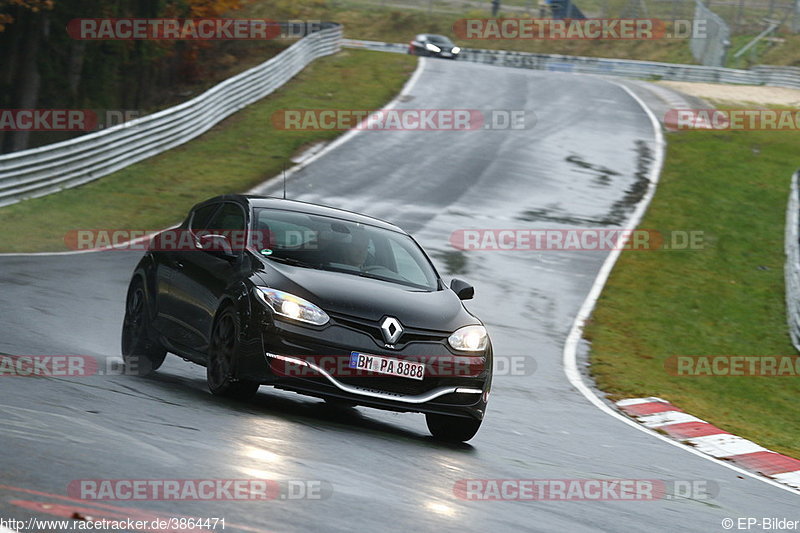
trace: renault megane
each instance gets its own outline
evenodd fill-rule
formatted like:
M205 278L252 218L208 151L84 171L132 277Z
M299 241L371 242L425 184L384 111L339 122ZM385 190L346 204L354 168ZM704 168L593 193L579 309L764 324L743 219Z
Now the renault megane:
M462 301L473 297L473 287L455 278L447 287L424 251L410 235L390 223L359 214L303 202L242 195L228 195L210 199L194 207L180 227L157 234L134 271L128 290L122 336L122 353L127 363L143 375L158 369L169 352L206 367L207 384L212 394L245 399L255 394L260 385L269 385L337 403L425 414L428 428L437 439L466 442L476 434L484 416L492 379L492 345L483 323L466 309Z

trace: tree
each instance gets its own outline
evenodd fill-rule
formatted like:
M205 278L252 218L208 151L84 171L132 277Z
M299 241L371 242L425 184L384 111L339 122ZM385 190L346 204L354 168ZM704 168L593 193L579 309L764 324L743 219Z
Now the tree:
M0 9L3 15L3 33L10 32L3 47L7 50L0 61L0 68L4 73L2 86L4 95L2 105L20 109L33 108L37 106L41 84L41 77L38 64L41 44L49 30L49 13L55 5L54 0L0 0ZM5 152L23 149L27 146L30 132L6 132L3 136L0 151Z
M144 110L159 104L178 82L200 76L198 53L207 43L162 41L90 41L71 39L65 28L69 21L76 18L216 18L241 7L243 0L79 0L0 0L0 109L57 108L96 108ZM31 132L0 132L0 153L22 150L30 146ZM49 142L70 136L49 134L33 140Z

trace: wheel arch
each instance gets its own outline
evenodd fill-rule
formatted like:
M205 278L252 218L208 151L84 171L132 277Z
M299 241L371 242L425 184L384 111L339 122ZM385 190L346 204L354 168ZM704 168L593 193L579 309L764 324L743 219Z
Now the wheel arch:
M249 323L251 312L249 298L249 292L244 282L239 282L223 294L219 301L212 321L210 325L209 339L222 313L228 308L233 307L239 315L240 328L239 335L243 335Z

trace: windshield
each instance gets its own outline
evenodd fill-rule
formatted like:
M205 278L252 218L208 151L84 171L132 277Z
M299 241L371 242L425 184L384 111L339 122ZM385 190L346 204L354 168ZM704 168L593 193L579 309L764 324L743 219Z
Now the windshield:
M439 44L452 45L452 41L448 38L444 36L436 35L428 35L428 40L433 43Z
M389 230L335 218L291 211L266 208L255 208L252 231L261 236L260 254L274 261L301 267L322 269L376 279L432 291L438 289L437 276L426 256L417 244L407 235Z

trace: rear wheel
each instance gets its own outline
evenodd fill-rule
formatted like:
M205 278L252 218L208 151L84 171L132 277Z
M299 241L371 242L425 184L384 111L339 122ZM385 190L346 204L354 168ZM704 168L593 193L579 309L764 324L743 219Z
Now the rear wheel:
M130 285L126 302L126 310L123 324L121 340L121 351L127 370L142 376L152 373L161 366L166 356L167 350L157 341L152 340L153 334L151 330L149 310L142 280L137 276Z
M481 425L482 421L470 418L433 414L429 413L425 415L428 428L432 435L438 440L449 442L466 442L475 436Z
M209 390L215 395L244 400L252 398L259 388L259 383L247 380L239 380L234 378L239 346L239 334L240 328L238 315L233 308L229 307L220 312L213 329L208 354L206 371Z

